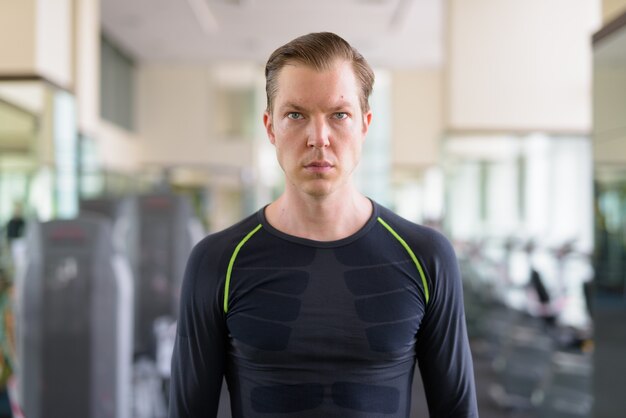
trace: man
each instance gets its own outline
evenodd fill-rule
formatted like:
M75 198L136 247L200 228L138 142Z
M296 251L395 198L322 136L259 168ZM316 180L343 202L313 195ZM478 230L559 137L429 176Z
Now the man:
M25 221L23 217L22 211L22 207L20 203L14 203L14 210L12 216L8 222L6 226L7 242L8 240L9 245L15 240L20 238L24 235L25 227Z
M285 176L285 192L273 203L228 229L205 238L193 251L185 274L177 339L172 364L170 417L216 417L222 378L226 377L234 417L409 417L412 375L417 360L424 383L431 417L477 417L472 362L466 334L460 277L454 253L446 238L431 230L408 222L360 194L351 181L372 117L368 102L375 76L364 58L343 39L331 33L314 33L295 39L272 53L266 66L267 109L262 119Z

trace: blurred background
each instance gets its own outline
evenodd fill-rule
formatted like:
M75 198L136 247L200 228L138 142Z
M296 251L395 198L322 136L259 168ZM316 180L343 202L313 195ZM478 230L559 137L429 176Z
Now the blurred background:
M443 231L454 243L463 273L467 319L474 358L480 411L482 417L625 417L626 405L626 0L95 0L0 0L0 389L0 417L165 417L169 366L182 271L192 245L206 234L225 228L279 196L283 179L261 122L265 101L263 67L273 49L308 32L333 31L352 43L376 69L376 82L370 102L374 115L356 180L364 193L408 219ZM418 375L414 386L413 417L428 417ZM227 405L221 405L220 417L230 416Z

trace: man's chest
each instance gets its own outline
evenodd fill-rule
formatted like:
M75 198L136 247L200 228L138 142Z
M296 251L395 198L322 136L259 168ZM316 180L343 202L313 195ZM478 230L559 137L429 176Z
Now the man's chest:
M281 257L274 257L274 263L260 267L252 263L243 263L234 270L229 299L230 308L227 317L227 327L230 335L231 349L244 361L270 368L279 368L291 363L298 364L314 372L325 368L350 367L360 364L381 365L405 361L413 358L416 335L424 313L424 307L416 282L414 267L409 260L383 260L368 256L357 262L347 263L334 250L317 250L299 266L281 262Z

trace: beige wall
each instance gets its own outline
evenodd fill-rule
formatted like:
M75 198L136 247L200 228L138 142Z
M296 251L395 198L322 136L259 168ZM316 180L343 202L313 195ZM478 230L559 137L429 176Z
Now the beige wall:
M140 140L138 136L104 120L100 120L97 127L98 132L95 138L97 146L99 158L103 168L109 171L130 173L139 171L143 148L142 149Z
M92 136L97 132L100 109L99 105L100 97L99 86L100 68L100 30L99 23L100 15L99 10L100 0L76 0L75 27L76 38L74 43L75 49L75 72L76 76L75 87L75 92L77 103L77 115L79 132Z
M215 138L211 130L210 121L212 104L210 99L214 81L209 68L201 66L147 66L140 69L138 76L139 91L138 98L138 132L142 141L142 163L148 163L182 165L186 164L223 165L230 165L238 167L249 167L253 164L252 153L253 145L247 140L226 140Z
M77 103L77 116L78 130L83 134L95 140L100 163L103 169L108 171L128 173L139 171L142 154L142 143L137 133L128 131L100 118L100 0L74 0L75 6L75 12L73 25L76 35L72 42L74 52L73 71L75 75L75 95Z
M0 98L16 105L34 114L39 114L43 112L44 106L45 85L38 81L16 81L14 82L6 82L0 83Z
M426 167L437 164L439 157L439 143L442 132L442 70L416 70L414 71L396 71L392 73L392 162L395 167L406 168Z
M67 89L72 89L72 68L73 4L72 0L0 0L0 58L0 74L23 75L40 75Z
M73 23L73 17L74 9L72 0L37 0L36 44L36 65L35 72L67 89L73 89Z
M0 0L0 74L9 74L32 73L35 66L35 38L36 4L34 0Z
M449 31L448 68L445 118L447 127L452 130L543 131L588 132L591 125L591 53L590 36L598 28L600 17L599 4L594 0L474 0L450 0L448 16Z
M602 12L603 22L605 23L626 12L626 0L602 0Z

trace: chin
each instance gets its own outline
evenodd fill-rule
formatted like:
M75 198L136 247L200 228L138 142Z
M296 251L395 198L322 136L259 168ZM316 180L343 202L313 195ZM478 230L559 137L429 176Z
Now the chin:
M341 189L346 183L345 179L330 175L321 174L314 177L302 178L293 178L292 185L295 190L306 195L316 198L322 198L331 195Z
M334 189L334 186L331 182L323 180L316 180L314 181L308 182L302 185L299 188L301 191L310 196L320 198L328 195L332 193Z
M346 183L334 181L324 180L317 180L303 185L299 189L311 197L320 198L326 197L337 193L341 194L344 187Z
M305 188L304 187L303 192L308 195L315 198L322 198L327 196L331 194L333 190L327 187L312 187L310 188Z

